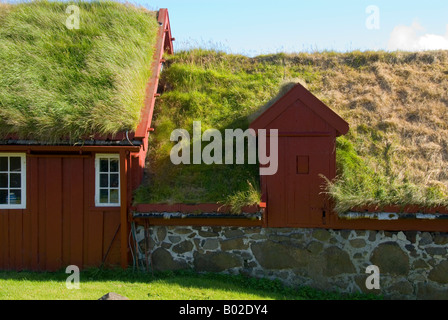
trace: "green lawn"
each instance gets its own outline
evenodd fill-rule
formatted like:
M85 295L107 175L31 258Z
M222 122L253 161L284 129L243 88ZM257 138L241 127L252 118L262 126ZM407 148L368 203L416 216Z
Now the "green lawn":
M155 273L157 274L117 270L103 270L94 269L80 272L80 289L67 289L66 280L69 275L62 271L54 273L19 272L7 271L0 272L0 300L96 300L108 292L114 292L127 297L132 300L271 300L331 300L354 299L372 299L376 297L358 294L349 296L336 293L324 292L305 287L297 289L283 286L279 281L251 278L240 275L236 276L212 273L200 274L190 271Z

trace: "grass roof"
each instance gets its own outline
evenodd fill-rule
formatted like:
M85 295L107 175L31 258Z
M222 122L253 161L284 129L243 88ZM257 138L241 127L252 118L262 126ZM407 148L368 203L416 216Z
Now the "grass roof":
M12 5L0 3L0 139L11 133L15 133L21 138L47 141L70 140L74 141L95 134L112 134L126 130L135 130L139 122L140 112L143 105L146 85L149 79L158 25L156 13L132 6L108 1L85 2L81 1L61 2L44 1L40 0ZM79 29L69 29L65 24L71 14L65 11L69 5L79 6Z
M161 81L166 88L155 108L155 134L151 136L147 182L136 193L136 202L219 202L239 204L249 204L259 201L257 165L171 165L169 154L173 143L169 139L172 129L183 128L191 132L192 121L202 120L202 129L247 128L249 123L248 117L264 107L290 82L300 82L350 124L350 133L337 139L337 179L327 186L327 190L336 203L336 210L342 212L356 206L367 205L395 205L448 206L448 51L416 53L357 52L343 53L332 52L266 55L253 58L197 49L180 53L168 58Z

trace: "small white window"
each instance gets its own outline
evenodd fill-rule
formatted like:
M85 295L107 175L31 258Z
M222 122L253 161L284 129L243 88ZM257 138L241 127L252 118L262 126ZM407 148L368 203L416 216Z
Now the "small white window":
M119 154L97 154L95 161L95 169L96 177L95 181L96 185L95 190L95 206L120 206L120 171Z
M26 209L26 154L19 154L5 153L0 155L0 209Z

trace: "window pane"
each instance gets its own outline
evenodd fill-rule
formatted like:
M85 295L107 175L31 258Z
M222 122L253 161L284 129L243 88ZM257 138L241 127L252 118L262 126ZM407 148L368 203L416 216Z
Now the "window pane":
M8 191L6 190L0 190L0 204L7 204Z
M100 189L100 200L99 198L100 203L108 203L108 189Z
M109 160L107 159L100 159L100 172L109 172Z
M118 159L111 159L110 162L110 172L118 172L119 170L119 163Z
M118 189L111 189L110 192L110 203L118 203L119 195Z
M21 174L19 173L11 173L10 176L10 187L13 188L20 188L21 186Z
M108 186L108 174L100 174L100 187L104 187L107 188Z
M117 188L119 183L119 175L117 174L110 174L110 187Z
M8 171L8 157L0 157L0 171Z
M9 196L10 204L21 204L21 190L11 190Z
M10 160L10 171L21 171L21 158L19 157L11 157Z
M6 173L0 173L0 188L7 188L8 186L8 174Z

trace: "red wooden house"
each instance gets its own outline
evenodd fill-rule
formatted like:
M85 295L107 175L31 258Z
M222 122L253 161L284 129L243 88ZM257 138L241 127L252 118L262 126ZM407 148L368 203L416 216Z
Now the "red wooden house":
M261 129L278 129L278 170L276 174L269 176L261 176L261 189L267 204L265 225L272 227L323 227L332 212L329 201L321 192L322 185L326 182L321 175L331 180L336 176L336 160L335 145L336 137L347 133L349 129L348 123L341 118L300 84L295 84L285 95L253 121L249 126L257 132Z
M153 62L152 76L147 85L145 105L142 109L140 122L136 132L120 133L113 137L104 137L98 136L93 140L85 141L84 145L73 145L63 142L53 145L31 140L19 140L12 135L0 142L0 269L55 270L71 264L81 267L98 266L102 264L128 266L128 248L127 241L129 234L128 216L133 191L141 182L145 160L153 110L164 53L173 53L173 47L169 18L167 9L160 9L158 13L159 30Z

